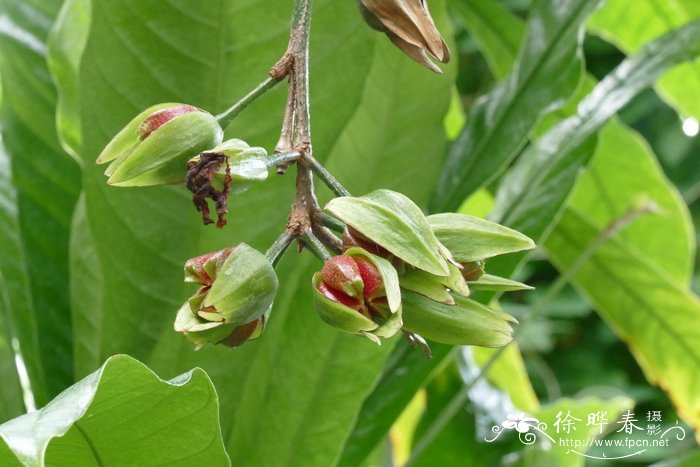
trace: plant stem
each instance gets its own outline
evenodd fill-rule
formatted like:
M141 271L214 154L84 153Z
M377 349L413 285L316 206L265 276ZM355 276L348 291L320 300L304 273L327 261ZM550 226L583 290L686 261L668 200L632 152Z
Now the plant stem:
M271 262L274 267L278 262L295 237L293 233L287 230L285 230L275 241L266 252L267 257Z
M324 213L322 213L320 217L322 223L329 228L335 231L340 233L344 232L345 228L345 223L336 218Z
M513 339L520 333L526 324L543 312L551 302L573 278L579 270L599 248L618 232L643 215L657 211L658 207L651 201L641 206L632 208L609 223L607 227L584 249L571 266L558 277L543 296L534 304L532 310L522 321L515 331ZM462 386L430 426L412 451L411 456L405 467L412 466L420 456L464 406L468 399L469 393L473 386L488 373L493 365L504 352L508 345L498 349L489 359L476 376Z
M332 255L326 248L320 240L319 240L310 229L303 232L302 236L305 247L313 253L320 259L324 261L328 260Z
M338 196L344 197L347 196L351 196L350 192L323 166L312 156L307 154L302 158L302 162L308 165L314 173L318 177Z
M267 167L274 167L296 161L302 156L298 151L292 151L290 152L280 153L270 157L266 161Z
M279 81L279 79L272 77L268 77L268 78L256 86L254 89L224 112L216 116L216 118L222 128L225 129L229 126L235 117L239 114L257 99L275 86Z

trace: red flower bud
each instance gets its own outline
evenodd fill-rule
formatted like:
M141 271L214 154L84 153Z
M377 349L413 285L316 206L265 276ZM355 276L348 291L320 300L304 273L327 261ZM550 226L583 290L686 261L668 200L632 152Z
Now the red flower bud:
M186 113L200 111L197 108L189 105L180 105L178 106L166 108L155 112L148 117L139 127L137 131L137 134L140 140L144 140L146 138L164 124L168 122L176 117Z
M331 258L326 261L321 271L321 276L324 283L335 290L340 291L351 297L358 297L362 296L363 290L363 279L355 259L346 255L339 255Z
M319 282L318 289L322 295L331 300L335 302L340 303L348 307L359 311L361 307L360 300L349 296L337 290L332 288L323 282Z
M364 285L364 289L363 294L366 299L370 300L376 297L383 287L383 281L379 272L371 262L365 258L361 257L354 258Z

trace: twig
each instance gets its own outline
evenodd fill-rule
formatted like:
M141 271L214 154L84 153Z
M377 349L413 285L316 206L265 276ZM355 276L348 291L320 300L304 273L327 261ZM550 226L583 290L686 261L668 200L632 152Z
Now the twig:
M304 154L302 158L302 162L308 165L314 173L318 177L338 196L344 197L347 196L351 196L350 192L323 166L310 154Z
M235 117L239 114L258 98L274 87L280 80L273 77L268 77L245 96L224 112L216 116L216 118L222 128L225 129L229 126Z
M272 265L275 266L283 255L286 250L293 241L295 237L293 233L285 230L276 240L269 248L266 253L267 258L271 261Z
M319 240L310 229L303 232L302 237L303 242L305 247L320 259L324 261L328 260L332 255L326 248L320 240Z

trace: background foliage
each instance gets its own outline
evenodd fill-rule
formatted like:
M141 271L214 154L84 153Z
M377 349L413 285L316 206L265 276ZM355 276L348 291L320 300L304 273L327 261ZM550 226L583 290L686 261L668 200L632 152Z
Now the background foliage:
M155 1L119 0L0 0L0 76L2 80L0 171L0 375L0 420L9 420L35 407L42 407L74 382L89 377L49 406L56 410L80 406L69 434L47 450L72 448L76 459L109 459L117 448L99 443L108 427L79 421L87 413L101 413L100 394L142 384L158 385L159 402L122 402L145 421L124 422L162 434L172 405L181 410L180 432L200 426L213 444L209 452L190 436L191 451L155 442L153 462L191 463L188 452L204 452L210 463L240 465L385 465L387 458L419 465L484 465L505 459L535 465L580 465L582 458L513 443L484 444L484 427L502 422L509 408L543 417L562 408L584 414L591 407L616 412L662 410L667 424L679 417L690 431L700 426L700 303L690 284L699 285L695 253L700 191L695 157L700 143L681 132L681 119L700 118L696 97L700 84L700 11L693 0L648 0L599 2L587 0L431 0L431 10L455 57L439 77L416 65L363 23L353 2L315 0L311 48L312 124L315 155L356 195L381 187L401 191L429 210L458 210L492 218L532 236L541 247L531 257L489 262L488 270L536 285L537 291L504 297L500 305L522 318L516 345L499 354L483 380L472 381L495 351L435 346L431 362L397 339L380 347L326 327L311 310L310 276L321 265L309 255L286 254L277 271L282 285L265 338L233 351L212 346L194 353L191 344L171 330L174 313L192 290L182 283L181 268L187 258L243 241L264 250L283 228L294 188L291 176L279 177L230 200L230 225L223 232L203 227L183 187L109 188L93 160L115 132L144 107L163 101L185 102L219 113L260 81L286 47L292 2L280 0ZM280 85L238 118L226 134L270 149L276 143L286 95ZM49 437L62 435L69 427L50 422L30 453L18 453L14 435L34 422L25 416L0 427L0 458L39 464ZM190 382L175 380L178 396L130 358L107 359L123 352L144 363L162 378L171 379L196 367ZM635 462L648 463L668 458L670 451L650 450ZM693 456L694 442L688 436L673 455ZM124 373L124 382L104 384L113 371ZM496 406L486 405L484 393L500 399Z

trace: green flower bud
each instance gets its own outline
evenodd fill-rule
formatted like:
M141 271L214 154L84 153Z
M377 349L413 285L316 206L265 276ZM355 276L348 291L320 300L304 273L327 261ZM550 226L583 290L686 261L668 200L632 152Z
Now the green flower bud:
M203 285L178 311L174 329L185 334L200 347L207 343L220 343L228 345L238 345L261 334L278 287L278 281L272 265L266 256L245 244L240 244L234 247L188 260L185 269L185 280Z
M383 258L371 254L359 248L350 248L345 254L330 258L324 265L321 271L313 276L312 283L314 290L314 303L319 316L327 323L346 332L362 335L379 344L381 338L391 337L399 331L402 325L400 292L397 273L391 264Z
M381 254L385 251L409 265L438 276L450 276L449 263L453 261L447 250L441 245L419 207L404 195L390 190L377 190L361 197L343 197L335 198L327 204L326 210L349 226L346 240L351 241L352 236L358 246L365 246L373 253Z
M104 174L109 177L108 184L116 186L144 186L173 183L182 181L186 173L188 160L200 153L220 144L224 133L213 115L196 108L185 104L167 103L153 106L141 113L122 129L105 148L97 159L98 164L111 162Z
M404 291L402 295L404 325L403 329L433 341L453 345L475 345L487 347L497 347L504 346L512 340L513 334L511 323L518 323L513 317L503 312L485 306L467 298L455 295L453 305L443 304L412 292Z

